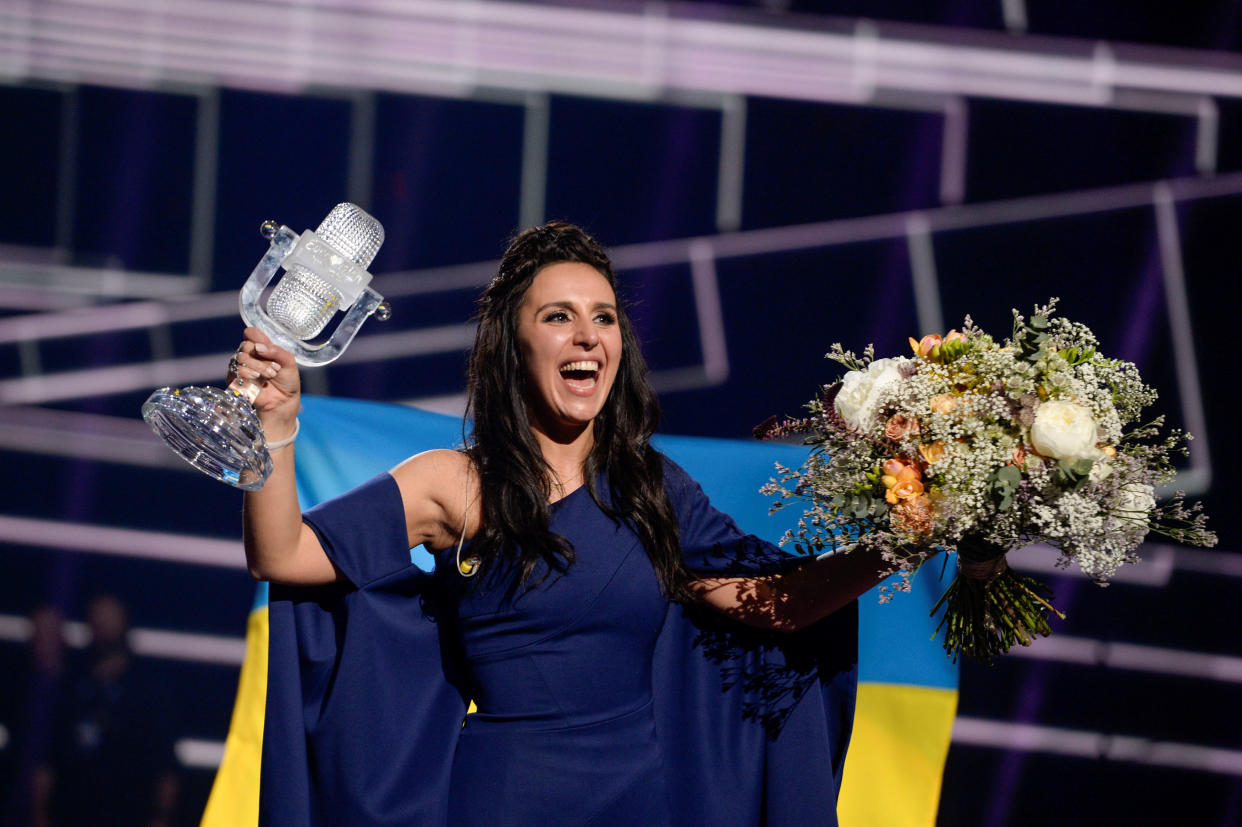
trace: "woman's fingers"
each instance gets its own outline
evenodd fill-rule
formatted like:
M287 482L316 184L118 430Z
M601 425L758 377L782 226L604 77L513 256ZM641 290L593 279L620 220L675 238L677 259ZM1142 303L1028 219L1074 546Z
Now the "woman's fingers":
M230 363L233 373L240 381L253 384L259 388L258 395L253 401L260 410L274 409L281 406L285 400L298 398L300 388L300 380L297 363L292 354L275 344L263 331L253 327L244 329L244 339Z
M275 378L281 370L281 366L278 362L264 360L252 349L247 348L247 343L243 343L242 347L234 354L229 363L229 376L249 380L263 380Z
M279 374L281 367L278 363L264 360L252 354L241 354L235 357L239 374L245 378L256 379L267 379L274 378Z
M262 331L256 328L246 328L244 332L245 337L233 359L230 363L230 369L238 368L238 374L244 378L257 379L271 379L276 377L283 368L294 367L296 363L293 355L271 342Z
M294 356L271 341L269 337L259 328L247 327L244 332L246 342L257 358L276 363L279 366L293 366L295 362Z

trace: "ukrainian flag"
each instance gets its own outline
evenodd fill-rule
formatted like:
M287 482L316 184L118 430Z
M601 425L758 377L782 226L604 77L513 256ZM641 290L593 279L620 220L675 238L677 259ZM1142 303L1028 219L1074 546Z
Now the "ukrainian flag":
M838 811L842 827L935 824L941 780L957 698L957 671L931 636L930 608L944 587L939 580L940 565L933 564L916 578L913 591L881 606L873 593L860 598L859 682L855 720ZM305 398L297 450L298 491L303 509L341 493L415 453L460 444L463 434L460 419L393 405L322 398ZM743 530L775 541L796 518L793 508L768 517L769 501L756 491L772 475L774 462L797 466L806 450L794 446L669 436L657 439L657 446L698 480L716 507L732 516ZM266 584L260 584L247 628L247 652L224 754L202 822L205 827L229 827L258 824L258 788L266 687L268 629ZM430 569L431 557L420 548L412 551L412 561Z

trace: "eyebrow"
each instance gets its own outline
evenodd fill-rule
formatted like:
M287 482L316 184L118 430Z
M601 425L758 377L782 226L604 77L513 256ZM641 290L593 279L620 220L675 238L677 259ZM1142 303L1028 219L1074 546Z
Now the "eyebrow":
M544 304L536 309L535 313L540 313L549 308L553 307L557 307L574 310L573 303L566 301L553 301ZM606 309L617 313L617 309L614 304L602 302L598 302L591 306L592 310Z

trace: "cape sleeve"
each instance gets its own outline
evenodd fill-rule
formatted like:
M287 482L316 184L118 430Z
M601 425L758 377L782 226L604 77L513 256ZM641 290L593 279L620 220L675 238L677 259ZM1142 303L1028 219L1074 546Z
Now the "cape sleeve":
M795 633L767 632L742 625L706 608L672 604L657 646L654 670L656 715L673 797L674 823L835 825L837 796L852 724L857 682L857 605L855 601L817 624ZM731 518L713 508L699 485L680 466L665 460L665 486L679 521L680 539L687 564L696 574L769 575L806 561L739 529Z
M382 474L348 493L309 510L303 517L349 582L319 588L271 587L269 606L270 644L260 792L260 823L285 825L344 824L444 824L447 817L447 798L453 752L466 706L456 687L458 670L446 654L435 618L433 576L411 564L400 490L390 475Z

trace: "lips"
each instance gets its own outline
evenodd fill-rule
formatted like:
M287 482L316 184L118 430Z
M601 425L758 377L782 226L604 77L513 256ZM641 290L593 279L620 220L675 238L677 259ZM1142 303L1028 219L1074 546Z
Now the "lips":
M594 360L577 360L562 365L559 370L563 380L570 389L580 392L590 392L595 386L599 377L600 367L599 362Z

